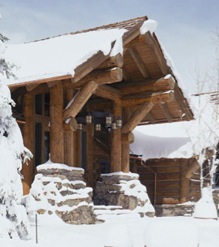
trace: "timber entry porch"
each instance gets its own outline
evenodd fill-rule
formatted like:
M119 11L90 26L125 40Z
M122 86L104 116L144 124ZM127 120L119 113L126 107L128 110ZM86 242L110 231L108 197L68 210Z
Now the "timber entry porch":
M165 56L154 32L147 31L143 32L141 28L151 23L146 16L135 19L57 37L34 42L34 45L43 44L47 45L51 40L56 41L65 36L68 43L68 38L77 37L82 34L91 34L97 31L104 32L125 30L121 38L122 48L119 52L115 53L115 45L118 40L116 36L110 44L111 48L109 53L105 54L100 50L91 56L84 62L77 64L73 74L68 73L50 77L42 75L30 81L11 82L10 87L13 99L17 102L16 112L19 113L18 121L22 130L25 146L32 152L35 158L29 161L29 165L24 167L22 172L24 176L24 192L28 193L35 174L35 168L38 164L43 163L49 158L53 163L63 163L69 166L82 167L86 170L86 179L89 186L94 186L100 173L122 171L126 173L130 171L129 144L133 139L132 131L138 125L193 120L193 114L172 70ZM40 67L40 62L34 61L30 54L28 62ZM50 59L41 54L41 59ZM54 52L60 48L58 42ZM89 39L85 42L90 43Z

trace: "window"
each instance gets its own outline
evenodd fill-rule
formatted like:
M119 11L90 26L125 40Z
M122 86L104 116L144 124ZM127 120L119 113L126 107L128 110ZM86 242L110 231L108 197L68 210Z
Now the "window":
M36 166L46 162L49 158L50 148L50 141L49 122L50 102L50 97L49 93L45 93L47 94L39 94L35 96L35 164Z

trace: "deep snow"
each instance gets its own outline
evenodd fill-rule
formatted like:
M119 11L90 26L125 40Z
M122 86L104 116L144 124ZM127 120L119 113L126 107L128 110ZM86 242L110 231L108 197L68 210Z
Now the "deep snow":
M199 242L199 247L217 247L219 242L219 221L215 220L207 220L195 219L191 217L178 217L146 218L137 219L135 218L127 219L121 218L118 216L116 220L110 220L104 223L93 225L71 225L64 223L59 219L56 216L38 216L38 244L36 244L35 223L33 223L31 227L32 233L32 239L27 241L15 239L15 240L0 239L0 245L10 247L31 247L33 246L46 247L50 246L57 247L63 246L68 247L104 247L108 243L117 243L116 247L144 247L144 242L151 243L148 247L188 247L192 246L197 247L196 243Z

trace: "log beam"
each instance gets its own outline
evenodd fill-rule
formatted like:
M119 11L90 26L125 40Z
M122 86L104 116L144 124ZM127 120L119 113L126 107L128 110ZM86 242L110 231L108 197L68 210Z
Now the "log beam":
M106 60L109 58L109 53L108 55L104 55L102 51L98 51L97 53L90 58L85 62L79 66L75 69L75 75L73 79L74 83L76 83L81 80L81 79L92 71L99 66Z
M153 102L145 102L145 103L139 106L138 108L125 124L122 129L122 133L128 133L132 131L142 120L150 111L153 108L154 104Z
M121 98L121 94L119 90L111 87L110 86L102 85L103 86L99 86L94 93L96 96L107 99L114 101L118 101L119 102Z
M174 93L171 89L170 91L154 93L143 95L143 94L138 96L138 98L134 97L135 96L126 97L122 97L122 105L123 107L127 107L144 103L149 102L153 103L154 104L172 102L174 99Z
M123 65L123 57L121 53L118 53L117 55L110 57L99 66L98 69L104 69L108 68L107 69L115 67L120 67L120 69Z
M70 104L64 111L64 117L63 115L64 121L68 119L69 118L75 117L80 111L86 103L96 89L98 85L93 81L89 81L89 82L85 84L75 96Z
M50 137L51 135L50 142L50 158L52 162L59 163L64 163L64 138L63 121L62 117L63 111L63 89L61 83L54 85L54 87L50 88Z
M140 28L144 22L144 21L148 19L146 17L145 19L141 21L137 24L131 29L123 35L123 45L126 46L128 44L134 39L140 35Z
M38 84L31 84L26 86L26 90L29 92L33 90L34 89L40 85Z
M98 84L101 85L105 84L109 84L117 82L122 81L123 77L123 73L121 68L117 67L113 67L115 68L107 69L101 69L95 70L91 72L86 76L81 79L81 80L77 82L77 87L81 86L90 81L94 81Z
M59 76L47 78L36 80L24 82L13 84L12 83L9 87L11 90L14 89L21 87L22 87L25 86L23 87L29 86L33 87L33 85L37 85L46 83L51 82L63 80L66 80L72 78L72 75L62 75L64 76Z
M136 94L150 92L162 92L170 90L173 90L175 86L175 79L170 75L168 75L166 76L154 81L155 80L147 80L144 82L140 82L140 83L136 85L136 82L134 85L123 87L125 88L120 88L120 92L124 95L132 94Z

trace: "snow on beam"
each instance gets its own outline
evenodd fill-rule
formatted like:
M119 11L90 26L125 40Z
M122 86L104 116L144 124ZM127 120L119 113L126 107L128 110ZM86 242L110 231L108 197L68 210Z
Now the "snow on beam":
M118 53L117 55L110 57L99 66L98 69L107 69L115 67L119 67L122 68L123 64L123 57L121 53Z
M75 69L75 73L74 80L75 83L81 80L81 79L92 71L99 66L106 60L111 56L109 55L103 55L105 54L101 51L98 51L97 53L90 58L84 63L80 65Z

